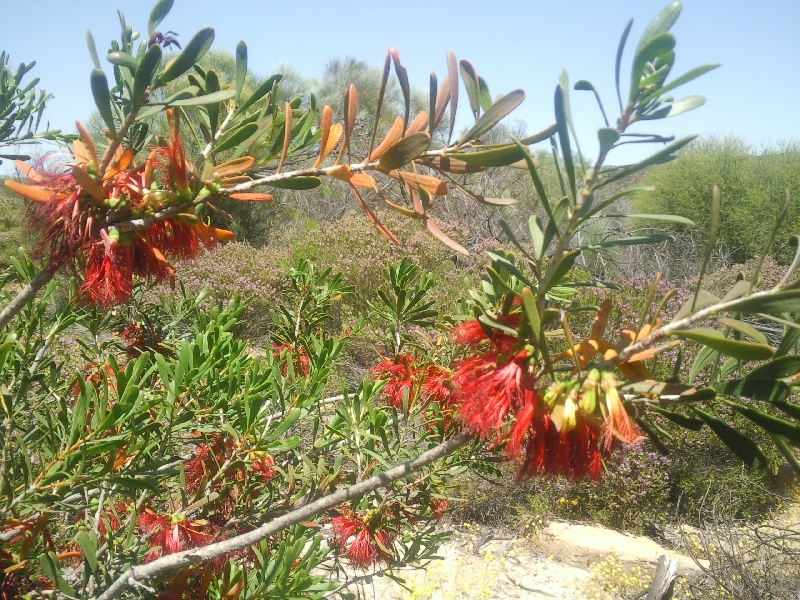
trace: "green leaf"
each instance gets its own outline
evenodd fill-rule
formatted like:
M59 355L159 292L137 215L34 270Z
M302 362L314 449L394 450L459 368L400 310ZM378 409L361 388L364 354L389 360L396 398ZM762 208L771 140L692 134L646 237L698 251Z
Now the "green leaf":
M734 396L741 396L769 402L782 401L786 399L791 391L788 385L782 381L773 379L753 377L749 374L746 378L732 380L715 385L714 389L720 394Z
M719 419L704 411L692 405L692 410L702 418L710 428L720 439L725 445L749 467L753 469L762 469L766 467L768 463L767 457L757 444Z
M654 234L647 236L634 236L609 240L599 243L581 246L580 250L593 250L612 247L651 244L666 241L675 242L675 237L669 234Z
M666 116L669 117L675 116L694 109L704 104L706 99L702 96L697 95L693 95L681 99L672 103L669 111Z
M127 52L118 51L108 52L107 59L110 63L119 66L123 66L129 69L134 73L137 71L140 63L136 58Z
M479 137L490 130L501 120L514 110L525 98L525 92L521 89L517 89L512 91L498 99L478 120L473 126L469 129L457 140L456 144L459 145Z
M112 137L116 137L116 130L111 103L111 98L106 75L101 69L92 69L90 77L90 82L92 94L99 113L111 133Z
M519 140L520 143L524 145L532 145L543 141L548 139L557 134L558 128L558 124L554 124L538 133L528 137Z
M524 155L524 159L528 165L528 169L530 174L538 197L551 223L554 221L554 217L552 209L548 199L542 182L532 157L527 147L524 146L520 140L514 140L523 151Z
M698 135L690 135L673 142L644 160L620 170L613 175L601 181L596 187L596 190L615 181L626 178L632 174L637 172L649 166L662 162L676 152L694 140Z
M531 215L528 221L528 225L532 243L534 254L537 260L541 259L545 250L544 245L545 235L544 237L543 225L540 218L535 215Z
M220 90L215 92L208 94L191 98L179 100L170 103L171 106L193 106L214 104L232 99L236 96L236 90Z
M523 304L523 308L530 324L534 339L539 340L541 336L541 319L538 310L535 296L530 287L525 286L521 293L521 297Z
M775 350L768 345L749 343L724 337L722 333L714 329L701 327L690 330L672 332L674 337L695 341L703 344L726 355L743 360L760 360L769 359L774 356Z
M735 410L769 433L785 437L790 443L796 447L800 447L800 426L744 405L728 401L727 404Z
M282 189L301 190L306 190L318 187L323 182L318 177L304 176L300 176L287 179L269 182L266 182L266 185Z
M758 297L749 296L738 301L727 310L746 313L764 313L771 314L789 312L800 312L800 290L782 290L784 291L773 292L766 296Z
M173 0L158 0L151 10L148 23L148 36L152 37L161 21L164 19L171 9L173 4Z
M719 356L719 352L708 347L705 347L700 350L692 364L689 379L689 381L694 381L701 371L707 367L712 361L716 361Z
M557 85L555 90L554 99L555 113L558 130L558 136L561 148L561 152L573 200L576 198L576 183L575 170L572 155L566 111L565 102L565 92L561 85Z
M388 148L381 156L379 160L379 166L382 170L389 171L399 168L407 164L427 150L430 145L430 136L425 132L417 132L400 140Z
M481 107L484 112L490 108L492 104L492 98L487 84L483 77L479 76L478 77L480 104Z
M592 215L592 218L633 218L646 219L655 221L672 222L694 227L696 225L695 222L685 217L675 215L657 214L631 213L629 214L612 214Z
M132 91L132 102L134 106L141 106L146 100L145 95L151 83L154 74L160 63L162 56L162 49L157 43L149 47L139 64L134 76L134 81Z
M659 88L647 96L643 98L641 102L644 106L656 98L694 79L720 66L719 62L700 66L693 69L683 75L678 77L669 83Z
M157 81L159 85L163 85L175 79L190 69L208 50L212 45L215 35L213 27L206 27L197 32L193 38L188 42L181 53L168 62L163 72L159 77Z
M491 167L506 166L524 159L524 152L517 145L512 143L506 146L480 151L465 153L448 154L444 157L460 160L470 165L486 167Z
M720 302L719 298L713 294L705 290L701 289L694 304L694 310L696 311L706 307ZM673 322L680 320L692 314L692 310L693 298L687 301L676 314L672 321Z
M86 32L86 41L89 52L95 68L100 69L101 65L99 60L94 39L90 31L88 29Z
M762 344L769 345L769 341L766 336L750 324L739 320L723 317L718 317L716 320L723 325L731 329L749 337L756 342Z
M238 110L240 114L242 113L272 90L275 84L279 82L282 78L282 74L274 74L260 84L248 98L239 106Z
M459 71L455 54L449 50L446 55L446 60L448 69L450 114L449 122L448 145L452 136L454 129L458 105L459 81Z
M670 4L661 11L648 25L641 37L636 49L635 54L639 54L650 41L660 33L668 32L679 16L682 8L682 4L679 0Z
M566 276L573 266L577 258L580 254L580 250L575 249L565 253L553 272L551 278L545 283L544 292L546 292L558 284L563 277Z
M787 356L782 356L760 366L755 369L748 374L746 378L767 379L782 379L787 377L791 377L800 372L800 355L791 355Z
M620 138L620 134L616 129L609 127L606 127L598 129L598 137L600 148L600 152L604 153L609 151Z
M54 552L50 552L39 554L39 563L45 575L56 587L62 593L72 597L77 597L78 595L76 591L72 589L64 579L60 571L58 558Z
M93 534L91 540L85 531L79 531L76 537L76 540L92 572L96 572L99 566L96 556L97 550L97 546L96 539Z
M620 81L621 61L625 45L633 23L632 17L627 23L625 28L622 34L618 45L615 62L615 84L619 105L620 114L623 110L621 92Z
M634 393L644 395L673 396L680 396L682 399L694 401L702 401L714 399L717 393L711 388L702 388L698 389L692 386L684 384L668 382L662 382L649 380L628 383L619 388L626 393Z
M647 408L663 416L672 422L685 429L696 431L700 431L705 423L701 420L695 419L675 412L667 410L653 404L648 404Z
M461 77L467 92L470 107L476 120L480 117L480 88L477 74L474 67L470 61L463 59L460 62L460 67Z
M633 103L639 91L639 84L642 78L644 68L647 63L651 63L659 56L674 49L676 39L674 35L666 31L654 35L646 44L636 51L631 72L631 84L628 102Z
M235 88L237 101L239 99L245 82L247 71L247 58L248 60L247 46L244 41L241 40L237 43L235 57Z
M249 138L258 131L259 127L257 123L248 123L235 130L228 135L217 145L213 149L209 154L209 156L231 149L235 147Z
M772 402L772 405L780 410L786 414L796 419L800 420L800 405L790 402L777 400Z
M798 476L800 476L800 462L792 449L787 444L785 439L780 436L772 435L770 437L778 449Z

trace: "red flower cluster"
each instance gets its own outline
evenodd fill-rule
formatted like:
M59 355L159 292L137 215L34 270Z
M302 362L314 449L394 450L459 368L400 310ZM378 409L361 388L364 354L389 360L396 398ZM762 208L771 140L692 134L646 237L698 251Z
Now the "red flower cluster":
M406 354L400 354L392 361L387 359L382 361L372 369L371 376L376 379L386 381L381 394L389 406L402 409L404 398L407 394L409 408L419 399L426 404L432 402L438 402L443 413L450 404L451 394L448 384L450 377L450 372L434 364L419 366L417 357Z
M228 460L233 450L233 440L217 434L210 443L201 443L198 447L194 457L184 464L184 472L187 488L191 491L197 491L202 482L208 481L217 474L221 466Z
M310 359L305 349L301 346L296 347L288 343L283 343L273 346L273 358L279 358L285 351L288 357L292 362L295 372L307 377L310 367ZM288 364L281 365L281 374L285 377L288 373Z
M634 441L637 437L619 398L613 378L604 378L602 385L597 380L587 381L588 386L584 392L575 386L550 388L543 397L538 388L541 384L536 377L537 367L528 349L522 348L518 338L501 331L487 330L477 321L470 321L460 326L455 333L457 343L473 346L489 341L489 349L483 353L458 362L452 381L456 390L455 399L463 424L483 439L491 439L494 445L503 445L507 456L519 462L517 477L523 479L540 473L565 475L577 479L587 476L598 478L602 472L602 460L612 452L615 438ZM501 317L504 325L515 327L519 325L519 312ZM598 386L603 388L604 409L597 410Z
M99 161L97 151L84 127L78 124L83 142L74 142L75 161L69 171L45 169L40 173L20 162L17 166L28 176L29 184L5 181L8 188L34 202L29 215L31 227L38 235L39 252L48 258L52 270L68 265L84 275L80 293L92 302L103 307L126 302L131 295L133 275L160 280L174 277L175 271L167 258L186 258L196 255L202 245L210 248L219 240L233 240L233 233L207 226L198 219L189 205L193 197L187 173L192 167L186 163L179 134L178 117L169 110L170 134L166 146L155 148L148 159L137 165L133 163L134 151L120 149L105 172L98 175ZM157 219L156 214L167 208L187 205L187 210ZM114 224L138 219L142 222L135 227L120 228ZM152 190L157 169L161 174L162 189Z
M331 519L335 543L339 546L339 551L346 554L355 568L366 569L376 564L389 561L391 557L391 548L394 542L394 536L386 530L380 528L380 513L367 517L355 514L350 510L346 508L341 510L341 515Z

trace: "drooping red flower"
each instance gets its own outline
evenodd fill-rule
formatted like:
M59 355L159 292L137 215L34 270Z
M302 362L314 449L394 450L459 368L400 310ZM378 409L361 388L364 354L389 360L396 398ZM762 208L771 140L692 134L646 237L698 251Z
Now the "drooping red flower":
M355 568L366 569L380 563L388 562L391 558L391 548L394 543L394 537L391 533L380 527L380 514L376 514L369 518L354 513L345 507L340 515L331 519L334 536L334 542L339 546L339 551L346 554Z
M116 392L116 374L110 364L106 363L102 364L93 361L86 364L84 368L83 380L96 390L103 381L106 381L110 392ZM80 383L76 380L71 389L72 398L77 398L80 394Z
M231 454L234 445L232 439L226 438L221 435L216 435L210 442L199 445L193 458L184 463L184 472L187 489L195 492L203 481L208 481L217 474L222 465L227 461Z
M286 351L288 359L292 361L295 373L303 374L301 376L307 376L310 368L310 359L305 349L300 344L296 347L288 343L282 343L273 346L273 357L278 358ZM288 363L281 364L281 374L285 377L288 373Z
M431 498L430 503L431 509L433 513L434 517L437 522L441 522L442 519L449 506L448 500L441 498Z
M212 533L199 530L209 525L206 521L199 521L189 522L183 514L159 514L147 508L142 514L137 517L136 522L143 532L144 536L149 540L151 549L144 557L144 562L149 562L161 556L204 545L212 539Z

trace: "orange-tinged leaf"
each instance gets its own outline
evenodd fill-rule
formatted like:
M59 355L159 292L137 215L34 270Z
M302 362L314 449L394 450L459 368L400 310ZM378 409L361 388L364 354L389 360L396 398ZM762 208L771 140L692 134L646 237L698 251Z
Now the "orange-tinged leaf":
M640 362L636 362L634 363L623 363L616 365L619 369L628 380L632 382L644 380L653 379L653 377L645 366Z
M403 129L404 123L401 117L397 116L393 124L385 137L370 155L368 160L373 161L379 158L387 149L400 140L403 134Z
M350 176L349 182L353 185L358 187L367 188L372 188L376 187L376 183L375 179L371 176L365 173L355 173Z
M351 189L353 192L362 208L369 219L378 230L381 233L391 241L399 245L399 240L377 217L371 210L358 192L355 186L351 184Z
M215 238L220 241L234 241L236 238L235 234L231 231L208 226L205 226L208 232Z
M90 160L90 156L85 144L79 140L75 139L72 143L73 149L73 153L76 159L79 164L89 164Z
M270 202L274 200L273 196L269 194L263 193L235 193L230 195L232 199L240 201L255 202Z
M81 187L86 192L99 202L104 202L107 198L106 193L101 184L98 182L82 168L78 165L72 166L72 173L76 181Z
M450 99L450 80L449 75L446 75L443 80L437 94L435 106L435 111L433 124L433 128L437 127L443 116L444 111L448 104Z
M347 137L350 137L354 129L358 111L358 93L355 85L351 83L349 88L348 103L347 128Z
M247 156L242 157L227 161L214 167L214 172L218 174L221 177L232 175L243 172L252 167L255 161L253 157Z
M76 121L76 127L79 133L81 138L89 151L89 155L94 162L95 166L99 166L97 151L93 141L87 129L78 121Z
M44 183L45 180L43 176L36 171L26 163L22 161L17 159L14 163L18 170L27 178L31 181L35 183Z
M446 60L448 68L449 85L450 95L450 118L448 140L448 145L454 130L458 104L459 84L459 72L456 57L452 51L447 51Z
M29 200L42 203L46 203L54 196L52 191L42 188L23 184L13 180L5 180L4 183L7 189Z
M283 145L279 163L275 171L275 174L279 174L287 156L289 147L291 140L293 113L290 103L286 101L285 106L285 114L284 137Z
M322 154L323 159L328 156L339 143L343 135L344 129L343 124L336 123L331 125L330 132L326 145Z
M427 132L418 132L398 140L384 151L380 157L378 168L385 172L391 170L398 169L406 165L426 151L430 145L431 139Z
M349 165L343 164L326 171L328 175L346 183L350 183L351 171Z
M632 363L644 360L648 360L654 358L658 352L658 348L650 348L633 355L627 360L628 363Z
M224 187L233 187L242 183L252 181L252 178L246 175L242 175L240 176L235 176L223 178L221 181L221 185Z
M450 248L455 251L466 256L470 256L469 252L462 246L449 237L434 223L432 219L427 218L425 222L428 231Z
M417 212L414 210L396 204L392 202L385 197L381 193L381 196L386 204L393 209L403 215L410 218L420 219L424 219L425 215Z
M332 110L329 105L325 105L322 110L321 119L320 153L316 161L313 166L313 168L318 168L326 156L329 154L330 150L326 151L331 130L332 122Z
M397 180L405 183L411 188L415 190L423 189L433 196L438 196L447 195L449 190L445 182L437 178L430 176L417 174L412 172L393 170L387 174Z
M427 112L423 111L420 111L413 120L406 130L405 136L408 136L418 132L423 131L427 128L429 120Z

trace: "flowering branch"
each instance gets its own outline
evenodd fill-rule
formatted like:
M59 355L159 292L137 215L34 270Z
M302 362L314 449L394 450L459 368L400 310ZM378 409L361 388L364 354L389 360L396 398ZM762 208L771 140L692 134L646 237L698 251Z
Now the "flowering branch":
M311 518L322 512L407 477L424 467L454 452L468 443L473 439L473 434L463 432L423 453L414 460L408 461L347 488L319 499L305 506L273 520L250 532L222 541L202 547L167 555L146 564L134 566L124 573L99 596L96 600L110 600L118 597L128 587L151 579L168 571L196 564L237 551L245 549L293 525Z

